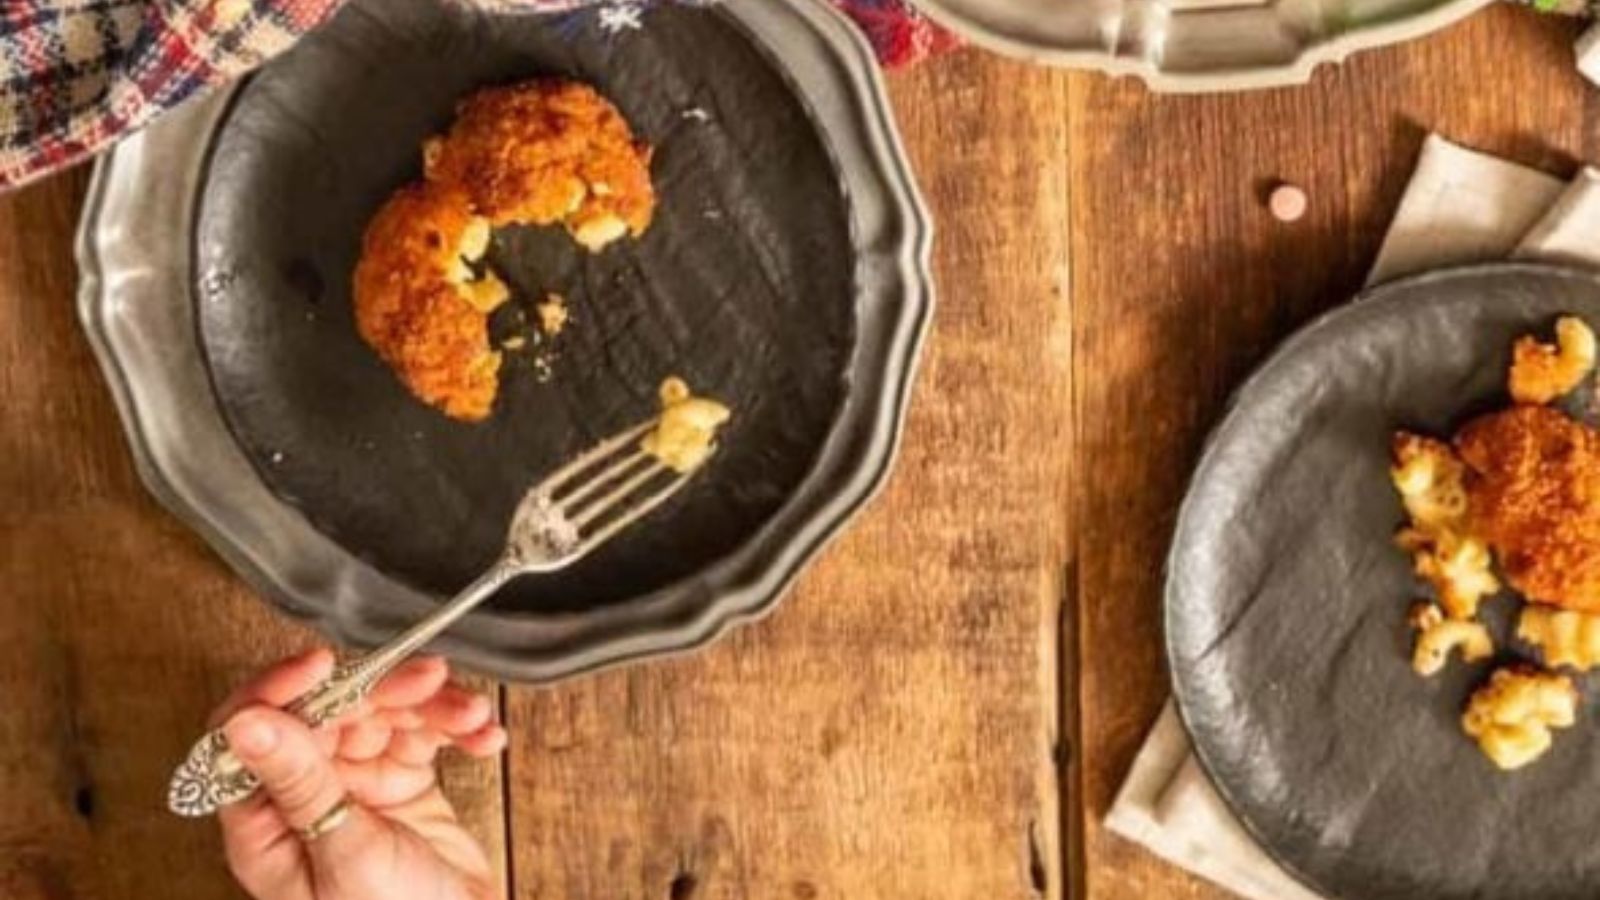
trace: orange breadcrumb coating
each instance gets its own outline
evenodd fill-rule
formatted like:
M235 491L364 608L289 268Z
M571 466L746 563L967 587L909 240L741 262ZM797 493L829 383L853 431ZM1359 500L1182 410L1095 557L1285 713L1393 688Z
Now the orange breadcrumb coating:
M1551 407L1520 406L1478 418L1466 426L1457 438L1458 451L1469 469L1468 484L1469 515L1473 533L1482 536L1492 547L1508 582L1532 601L1588 612L1600 612L1600 433Z
M428 179L460 186L495 226L563 224L579 242L593 251L628 234L641 235L651 223L656 199L648 170L652 150L635 140L626 121L616 107L587 85L557 80L544 80L482 90L459 103L457 119L444 137L430 141L424 152Z
M399 189L371 221L364 236L362 254L353 279L354 312L358 332L418 398L457 419L475 422L488 416L497 391L501 356L489 346L486 311L505 296L505 288L492 276L473 283L462 256L480 256L487 241L487 224L473 214L469 199L457 189L419 182Z
M1556 344L1546 344L1529 335L1516 340L1513 350L1513 362L1509 375L1509 390L1515 402L1523 404L1548 404L1575 389L1594 367L1596 360L1596 336L1581 319L1569 316L1558 320L1556 324Z

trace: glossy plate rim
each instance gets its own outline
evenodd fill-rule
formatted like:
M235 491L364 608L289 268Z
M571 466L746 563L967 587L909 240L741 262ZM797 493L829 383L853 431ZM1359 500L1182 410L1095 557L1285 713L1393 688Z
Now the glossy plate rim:
M1201 71L1174 71L1163 68L1161 59L1121 54L1104 46L1101 34L1081 45L1053 44L1030 39L987 25L960 11L947 0L912 0L914 5L936 23L973 44L993 52L1035 64L1097 71L1112 77L1134 76L1156 93L1221 93L1302 85L1308 83L1320 65L1341 63L1354 53L1417 39L1445 28L1490 5L1493 0L1443 0L1430 8L1389 20L1338 32L1322 41L1303 44L1293 61L1275 65L1240 65ZM1160 2L1147 4L1161 9L1169 16L1195 16L1198 23L1219 27L1221 16L1237 12L1240 7L1226 4L1184 6Z
M632 602L574 615L550 617L480 610L432 645L470 668L517 681L543 683L647 658L695 652L731 629L771 612L807 565L883 487L893 467L934 301L931 267L932 223L897 132L875 58L860 32L822 0L727 0L714 12L749 37L794 89L820 132L845 184L857 269L855 300L861 324L852 356L853 386L812 470L778 512L737 551L705 570L725 572L725 588L697 603ZM211 135L231 102L232 89L186 104L100 159L91 182L77 239L79 316L113 395L139 475L157 501L198 533L240 576L274 605L340 643L370 647L434 607L437 599L400 584L342 550L238 465L249 466L218 409L193 328L190 233ZM711 590L699 574L647 597ZM184 311L157 322L161 304L172 310L176 291Z

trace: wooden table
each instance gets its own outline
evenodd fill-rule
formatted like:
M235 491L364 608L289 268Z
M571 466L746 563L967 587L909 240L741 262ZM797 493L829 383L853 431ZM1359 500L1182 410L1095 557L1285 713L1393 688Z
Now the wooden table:
M1428 129L1562 173L1600 156L1600 94L1581 83L1569 62L1576 25L1497 8L1431 40L1361 56L1301 89L1219 97L1152 97L1138 84L1032 69L971 51L890 78L900 123L941 230L935 261L942 299L897 475L887 492L807 576L777 613L693 658L654 663L546 689L491 686L515 739L501 765L449 765L450 790L501 861L514 897L564 900L1154 898L1223 896L1104 831L1098 824L1166 692L1158 638L1160 561L1189 467L1231 388L1287 333L1358 287ZM71 242L86 174L79 170L0 199L0 821L0 896L15 900L196 900L240 896L223 870L213 827L169 818L160 808L166 774L229 683L315 637L273 615L191 534L148 499L132 470L114 410L74 318ZM1309 190L1311 214L1296 225L1277 224L1263 208L1262 189L1281 177Z

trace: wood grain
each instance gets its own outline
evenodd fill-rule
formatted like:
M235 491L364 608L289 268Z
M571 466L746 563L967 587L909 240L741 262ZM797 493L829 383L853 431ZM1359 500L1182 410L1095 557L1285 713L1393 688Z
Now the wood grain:
M0 896L12 900L114 900L179 897L197 900L242 897L225 870L215 824L180 820L165 812L165 781L217 702L248 672L313 643L312 635L272 614L190 532L149 500L133 471L115 411L75 318L72 240L87 172L82 169L0 198L0 481L0 745ZM497 765L452 766L447 778L478 836L502 859L504 821Z
M804 900L811 898L1214 898L1223 896L1097 826L1167 690L1159 646L1160 560L1192 460L1230 391L1279 339L1359 286L1427 130L1562 172L1600 153L1596 95L1571 72L1571 25L1497 8L1430 40L1360 56L1301 89L1222 97L1153 97L1135 83L1031 69L970 51L891 78L899 120L939 226L936 262L941 302L899 469L887 491L825 555L771 620L739 630L704 654L505 696L514 739L505 768L451 765L445 775L453 795L509 872L513 896L557 900ZM270 613L192 535L147 498L131 468L115 414L72 313L71 238L85 177L81 170L0 199L0 535L0 896L13 900L235 897L212 826L171 820L160 808L166 772L229 683L314 638ZM1277 178L1306 186L1313 205L1307 220L1285 227L1267 216L1260 195Z
M737 631L700 656L609 673L546 691L514 690L509 701L516 895L527 900L786 900L884 898L999 900L1059 896L1057 783L1053 761L1058 695L1055 642L1066 545L1070 467L1070 320L1063 293L1066 278L1065 77L968 53L893 79L900 122L941 228L936 255L942 302L897 475L888 491L824 557L770 620Z
M1153 97L1136 84L1078 75L1071 81L1072 209L1077 445L1085 469L1077 506L1079 704L1081 708L1084 896L1097 899L1225 897L1108 833L1098 826L1168 690L1160 653L1160 565L1185 483L1206 432L1222 412L1228 394L1276 343L1320 311L1342 302L1360 287L1427 131L1560 172L1571 172L1574 158L1595 153L1591 90L1578 79L1571 62L1574 25L1497 7L1422 42L1358 56L1342 67L1322 71L1309 88L1215 97ZM1266 211L1261 194L1278 178L1304 186L1311 198L1311 214L1295 225L1278 224Z

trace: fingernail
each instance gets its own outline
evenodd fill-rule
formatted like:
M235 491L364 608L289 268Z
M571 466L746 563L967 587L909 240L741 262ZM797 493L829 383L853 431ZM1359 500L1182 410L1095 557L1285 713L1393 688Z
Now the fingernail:
M273 724L260 718L247 713L236 718L225 727L225 732L231 747L243 756L260 757L271 752L278 745L278 733Z

